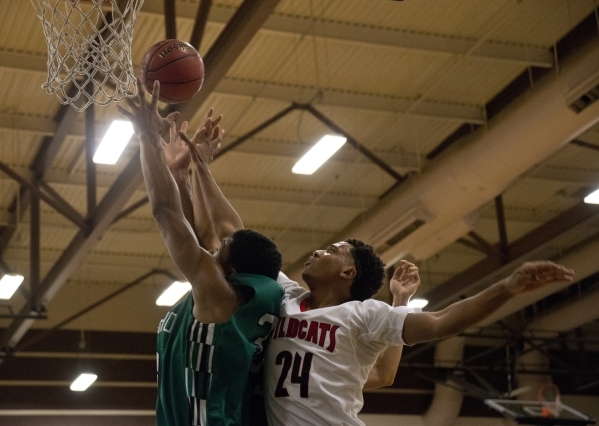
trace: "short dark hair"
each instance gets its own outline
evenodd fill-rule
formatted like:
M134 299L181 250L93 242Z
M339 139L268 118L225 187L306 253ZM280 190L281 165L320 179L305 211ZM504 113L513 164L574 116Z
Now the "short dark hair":
M350 300L354 300L363 301L370 298L379 291L383 284L383 280L385 273L384 264L374 250L373 247L355 239L349 239L345 241L352 246L350 252L354 260L357 273L350 288Z
M248 229L242 229L233 233L229 249L229 261L237 273L247 273L263 275L276 280L282 265L282 256L277 248L275 243L267 237L255 231Z

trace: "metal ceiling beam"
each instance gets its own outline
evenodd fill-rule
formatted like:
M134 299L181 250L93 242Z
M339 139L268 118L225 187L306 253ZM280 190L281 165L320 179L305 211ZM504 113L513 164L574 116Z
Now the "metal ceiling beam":
M281 0L244 0L229 20L217 39L203 58L205 66L205 78L201 90L191 99L177 108L180 113L180 121L191 120L205 100L212 94L229 69L263 25Z
M599 179L599 172L585 169L571 169L548 166L539 166L524 176L522 178L530 180L548 181L553 182L557 181L574 184L592 186L597 186ZM590 151L588 155L593 155Z
M189 43L193 46L199 51L210 11L212 4L212 0L201 0L197 7L197 11L191 37Z
M429 118L460 123L466 123L478 126L484 124L485 120L484 108L479 105L466 105L459 103L443 102L427 99L419 100L418 104L414 107L416 100L408 98L381 96L377 94L363 93L352 93L323 88L279 84L261 81L242 80L234 78L223 78L214 89L214 93L271 99L304 104L317 99L319 107L324 105L371 110L399 114L408 114L418 117ZM13 53L0 50L0 68L33 71L47 73L46 57L20 53ZM27 117L0 115L0 127L8 128L12 126L27 127L34 131L45 132L44 118ZM135 73L139 74L139 69L135 67ZM206 82L200 92L205 91ZM10 120L18 120L13 124Z
M215 159L222 156L227 152L236 148L260 132L273 124L297 108L294 103L265 121L227 145L214 155Z
M22 195L23 190L34 194L58 212L82 229L87 229L87 224L84 218L66 204L60 199L56 199L44 193L33 183L31 183L13 171L7 166L0 161L0 171L6 174L18 182L21 186L20 190ZM20 217L25 214L23 210L25 210L29 207L31 194L27 194L28 201L25 205L21 204L19 211ZM11 237L15 230L10 226L11 234ZM3 233L1 234L2 238L7 236ZM11 220L11 223L16 223L16 221ZM15 210L14 215L18 214Z
M223 191L232 201L241 200L251 200L300 205L311 204L321 191L311 191L300 188L291 189L282 187L246 184L222 181L219 185ZM344 193L328 193L326 197L320 199L314 204L317 206L347 208L367 208L375 203L378 197L360 194ZM68 179L62 175L50 173L46 180L39 183L44 186L44 190L52 190L49 185L85 185L84 179L80 177L76 179ZM137 201L127 209L135 210L147 203L147 198ZM9 224L7 213L0 212L0 226ZM53 221L57 224L65 224L59 216ZM47 224L52 219L51 215L43 219L43 223ZM124 209L115 219L128 215ZM108 188L108 185L102 185L107 182L103 182L96 189ZM24 218L20 223L28 223ZM0 175L0 182L4 179Z
M383 28L375 28L345 23L326 21L315 21L308 17L295 17L287 15L270 15L263 27L265 30L274 31L295 35L320 37L364 44L393 47L442 55L460 56L469 52L470 57L485 60L518 63L525 67L530 66L549 68L553 67L554 58L549 49L536 46L520 46L509 43L503 43L493 40L479 41L452 35L443 35L427 34ZM229 22L233 13L232 9L226 6L214 5L209 16L209 21L218 24ZM196 7L194 3L177 2L178 18L191 19L195 16ZM162 14L163 10L159 2L145 2L140 13ZM474 53L469 51L475 47Z
M495 199L495 206L498 229L499 237L499 249L502 256L502 260L509 258L509 245L508 241L505 214L502 196L500 193Z
M95 209L97 204L96 163L92 160L96 151L96 137L95 112L96 106L92 104L85 109L85 126L86 132L85 145L85 158L87 209L87 216L89 217ZM93 90L94 84L90 82L85 89L91 92Z
M298 159L308 150L305 145L294 143L283 143L287 141L263 139L254 137L250 142L237 146L234 152L261 155L268 155ZM391 152L372 150L374 154L402 173L421 170L422 161L417 154L404 152ZM22 126L18 119L12 120L10 115L0 114L0 128L8 129L26 133L40 132L40 134L50 134L55 127L51 119L38 119L34 130ZM355 154L355 150L348 148L342 148L331 161L354 163L371 162ZM75 176L69 176L66 172L63 177L57 173L50 171L45 180L51 183L86 184ZM70 131L70 136L85 138L84 128ZM16 167L15 171L23 175L26 170ZM99 186L107 186L102 181L102 176L98 176ZM234 135L229 135L225 137L226 144L229 138L239 139ZM239 138L246 136L242 134Z
M34 344L46 338L55 331L70 323L76 319L82 316L107 302L129 289L141 283L151 276L158 274L163 274L173 280L179 279L166 270L152 269L152 270L124 285L117 290L113 292L84 308L50 328L38 334L34 337L18 345L17 350L21 351L25 350Z
M284 141L268 140L255 138L250 142L235 148L235 152L240 153L264 156L273 156L282 157L288 161L296 161L307 152L310 146L301 144L281 143ZM383 151L373 150L373 154L382 159L390 166L394 168L401 173L415 172L420 170L422 163L419 159L417 154L409 153L395 153ZM360 155L356 155L356 150L349 147L342 147L329 162L341 162L356 164L367 163L372 164L372 162L365 157Z
M90 217L90 232L79 231L40 284L37 297L39 304L47 304L64 283L78 268L93 246L123 208L133 193L143 181L138 154L128 164ZM207 71L204 88L197 97L181 107L181 120L187 120L193 117L197 109L224 76L236 58L250 42L263 23L279 2L279 0L245 0L212 46L205 59ZM15 347L33 323L32 319L19 318L13 321L0 336L0 349ZM21 313L25 315L30 315L30 307L24 306Z
M165 36L166 39L177 39L176 16L176 2L173 0L164 0L163 5L164 3Z
M474 248L485 253L489 256L495 257L499 260L503 260L504 256L497 248L485 240L484 238L474 231L471 231L467 234L475 241ZM467 242L459 241L464 244L468 246Z
M392 177L399 183L403 182L406 178L406 175L401 175L384 161L354 138L342 128L311 105L307 104L298 106L307 111L332 130L344 136L349 144Z
M461 273L456 275L447 281L435 287L423 297L430 301L427 309L437 310L458 299L460 295L467 293L486 277L496 272L507 264L516 262L534 250L539 248L587 221L596 218L599 214L599 207L581 202L573 207L535 229L509 245L507 251L508 255L505 259L505 263L496 256L490 256L478 262Z
M143 180L141 172L141 166L138 158L130 162L100 203L89 219L91 227L89 231L79 231L44 278L40 284L37 296L37 305L44 305L48 303L68 278L73 274L83 261L87 254L128 200L130 196L141 184ZM0 337L0 348L13 347L17 344L35 320L27 319L18 319L13 321ZM30 313L28 306L24 306L20 314L25 315Z
M50 120L53 128L52 137L48 136L44 139L40 148L30 167L36 179L41 179L49 169L66 137L68 132L76 118L77 111L69 107L61 107L57 115L58 125L55 121ZM9 210L12 215L10 223L14 224L23 218L28 209L30 198L31 187L25 182L21 182L21 186L19 189L19 194L13 201ZM16 230L15 226L9 226L0 228L0 255L4 252ZM27 127L27 119L24 119L22 124ZM19 209L15 208L19 202ZM19 213L19 217L15 216Z
M242 80L234 78L227 78L222 80L215 91L219 93L280 100L302 104L310 103L317 99L316 105L321 106L326 105L379 111L400 114L408 113L413 116L480 125L484 124L485 120L483 107L478 105L467 105L455 103L438 102L428 99L420 100L417 106L413 107L416 99L397 97L382 96L375 94L345 92L331 89L279 84L263 81Z
M594 151L599 151L599 146L596 145L591 143L580 140L577 140L575 139L570 142L571 144L590 149Z

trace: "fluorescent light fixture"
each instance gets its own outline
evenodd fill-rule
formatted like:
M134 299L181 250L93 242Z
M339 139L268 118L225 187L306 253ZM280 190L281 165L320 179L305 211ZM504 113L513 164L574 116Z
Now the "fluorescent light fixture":
M345 137L329 135L326 135L315 145L296 163L292 169L293 174L300 174L311 175L338 150L343 146L347 139Z
M84 391L97 379L97 375L89 373L83 373L71 384L70 389L73 391Z
M412 308L418 308L422 309L423 308L428 304L428 300L419 298L416 298L409 301L407 307Z
M595 191L584 198L584 202L590 204L599 204L599 190L597 190Z
M115 164L134 133L132 124L128 121L122 120L114 120L105 135L95 153L93 159L94 162L100 164Z
M189 282L180 282L176 281L166 289L156 301L157 306L172 306L182 298L187 292L191 290L191 286Z
M0 299L4 299L6 300L10 299L16 290L25 278L21 275L13 275L5 274L0 280Z

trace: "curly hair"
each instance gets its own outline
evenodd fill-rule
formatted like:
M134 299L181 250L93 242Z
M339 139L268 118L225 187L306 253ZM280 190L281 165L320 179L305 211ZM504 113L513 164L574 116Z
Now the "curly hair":
M247 273L263 275L276 280L282 265L282 256L274 242L265 236L255 231L248 229L242 229L233 233L229 249L229 261L238 273Z
M372 297L382 286L385 273L384 264L375 252L372 246L366 244L361 241L354 239L349 239L345 241L353 247L350 251L355 263L357 274L350 288L350 294L351 300L363 301Z

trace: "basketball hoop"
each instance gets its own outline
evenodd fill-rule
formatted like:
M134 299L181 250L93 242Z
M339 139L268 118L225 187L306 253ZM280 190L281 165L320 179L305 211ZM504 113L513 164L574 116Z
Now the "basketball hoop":
M549 383L542 386L539 390L537 395L537 399L541 405L542 409L541 413L542 417L551 418L559 417L562 407L559 389L554 383Z
M48 79L42 86L49 94L54 93L62 104L70 104L78 111L82 111L92 104L103 105L136 95L135 79L131 57L131 48L133 31L143 0L128 0L123 8L119 9L118 4L124 0L30 0L42 25L48 48Z

